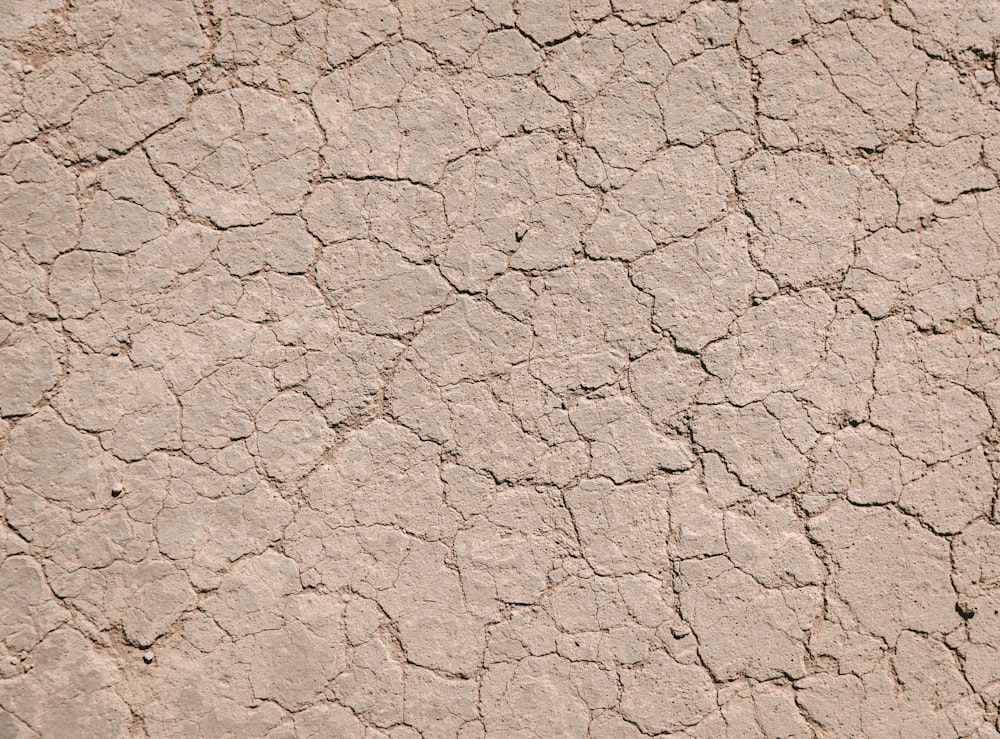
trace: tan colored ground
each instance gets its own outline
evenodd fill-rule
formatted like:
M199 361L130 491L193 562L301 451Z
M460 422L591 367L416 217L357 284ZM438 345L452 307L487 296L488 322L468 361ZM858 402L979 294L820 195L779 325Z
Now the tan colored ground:
M1000 96L994 52L1000 41L999 0L0 0L0 739L151 737L636 739L640 737L997 738L1000 695L1000 429Z

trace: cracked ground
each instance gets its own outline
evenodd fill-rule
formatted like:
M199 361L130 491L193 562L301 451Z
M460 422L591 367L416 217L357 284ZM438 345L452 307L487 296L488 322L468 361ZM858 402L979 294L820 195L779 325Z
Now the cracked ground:
M947 738L998 739L1000 688L1000 280L1000 1L914 0L0 0L0 738L233 737L368 739Z

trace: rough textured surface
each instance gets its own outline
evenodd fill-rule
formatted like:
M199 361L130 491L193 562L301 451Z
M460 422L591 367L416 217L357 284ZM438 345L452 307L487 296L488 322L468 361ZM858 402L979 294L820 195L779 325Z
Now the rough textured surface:
M632 739L664 735L706 739L1000 739L1000 183L1000 2L893 0L0 0L0 739L167 737L422 739Z

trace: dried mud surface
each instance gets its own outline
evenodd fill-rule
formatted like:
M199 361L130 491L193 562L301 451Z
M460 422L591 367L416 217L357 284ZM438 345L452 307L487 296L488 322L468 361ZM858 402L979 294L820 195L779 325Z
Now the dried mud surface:
M897 0L0 0L0 737L543 738L1000 737L1000 519L995 490L1000 474L1000 93L996 64L1000 2Z

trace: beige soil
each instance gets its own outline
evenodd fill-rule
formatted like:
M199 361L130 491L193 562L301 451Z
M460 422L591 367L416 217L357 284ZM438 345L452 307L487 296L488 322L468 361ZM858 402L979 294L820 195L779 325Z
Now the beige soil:
M154 737L372 739L751 738L1000 739L1000 428L1000 86L997 79L1000 1L927 0L0 0L0 739Z

